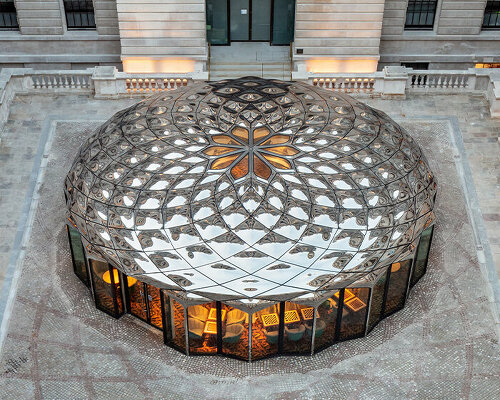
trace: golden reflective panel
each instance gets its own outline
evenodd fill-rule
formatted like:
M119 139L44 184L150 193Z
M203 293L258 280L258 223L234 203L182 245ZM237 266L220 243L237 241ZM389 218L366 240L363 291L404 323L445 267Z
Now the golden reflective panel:
M254 173L259 177L264 179L268 179L269 178L271 174L271 170L269 166L264 163L260 158L255 155L254 156L253 160L254 164Z
M271 152L282 155L287 156L292 156L298 153L298 151L291 147L287 146L278 146L276 147L267 148L264 150Z
M288 136L284 135L275 135L265 141L261 144L263 146L268 145L272 145L283 144L288 142L290 138Z
M249 142L249 134L247 129L239 127L237 127L233 129L232 134L243 141L247 143Z
M233 145L241 145L237 141L230 137L226 135L214 135L216 136L212 136L213 141L220 144Z
M234 148L230 148L221 146L215 146L205 149L204 152L205 154L211 156L216 156L228 153L235 150Z
M238 156L239 155L230 155L232 156L227 156L220 158L216 159L211 165L211 169L223 169L229 166Z
M243 159L238 162L231 170L231 174L235 180L243 177L247 175L249 171L249 159L247 154Z
M253 132L253 137L254 143L267 136L270 132L267 128L263 127L262 127L255 129Z
M268 155L266 154L262 154L265 159L269 162L275 167L281 169L290 169L291 165L287 160L277 156Z

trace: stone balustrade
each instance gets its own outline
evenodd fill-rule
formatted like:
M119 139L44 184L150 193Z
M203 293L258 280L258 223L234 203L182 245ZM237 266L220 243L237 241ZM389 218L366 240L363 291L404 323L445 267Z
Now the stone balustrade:
M116 98L126 96L143 96L175 89L192 84L195 80L187 74L130 74L118 71L115 67L99 66L83 70L40 71L28 68L16 69L3 68L0 72L0 124L7 119L9 105L15 94L52 93L77 93L93 95L97 98ZM306 79L311 85L318 86L334 92L342 92L361 97L404 98L407 94L418 93L449 94L464 92L472 92L483 93L489 102L492 117L500 119L500 71L493 69L469 69L465 71L440 70L420 71L398 66L389 66L378 72L363 74L317 74Z

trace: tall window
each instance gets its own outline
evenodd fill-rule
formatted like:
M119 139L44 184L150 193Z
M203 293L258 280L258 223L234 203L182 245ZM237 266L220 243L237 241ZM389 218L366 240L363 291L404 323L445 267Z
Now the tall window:
M409 0L407 9L405 26L405 30L432 30L434 22L435 16L436 11L437 1L427 0Z
M500 29L500 1L487 1L484 16L482 28L485 29Z
M19 28L16 14L16 10L15 5L13 0L0 0L0 30L18 30Z
M64 0L64 4L68 29L95 29L96 27L94 15L94 11L93 4L92 0Z

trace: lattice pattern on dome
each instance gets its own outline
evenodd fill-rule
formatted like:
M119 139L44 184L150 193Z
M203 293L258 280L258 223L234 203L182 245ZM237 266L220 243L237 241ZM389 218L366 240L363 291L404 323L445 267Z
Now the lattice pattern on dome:
M71 218L81 232L85 245L125 272L160 287L198 293L211 299L283 299L342 287L412 252L422 230L432 222L436 183L421 150L401 128L384 114L346 96L301 83L259 79L251 77L196 85L152 97L116 114L83 145L66 179L67 203Z

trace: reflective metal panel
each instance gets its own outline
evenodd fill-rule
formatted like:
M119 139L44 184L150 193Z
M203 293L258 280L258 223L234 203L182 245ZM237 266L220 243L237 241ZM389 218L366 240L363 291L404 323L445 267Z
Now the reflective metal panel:
M309 294L324 296L414 251L414 242L433 220L435 180L420 149L409 135L386 115L349 97L297 82L286 82L249 77L196 85L152 97L116 114L83 145L66 179L67 206L88 250L97 253L127 274L156 286L214 300L236 300L248 304L288 300Z

